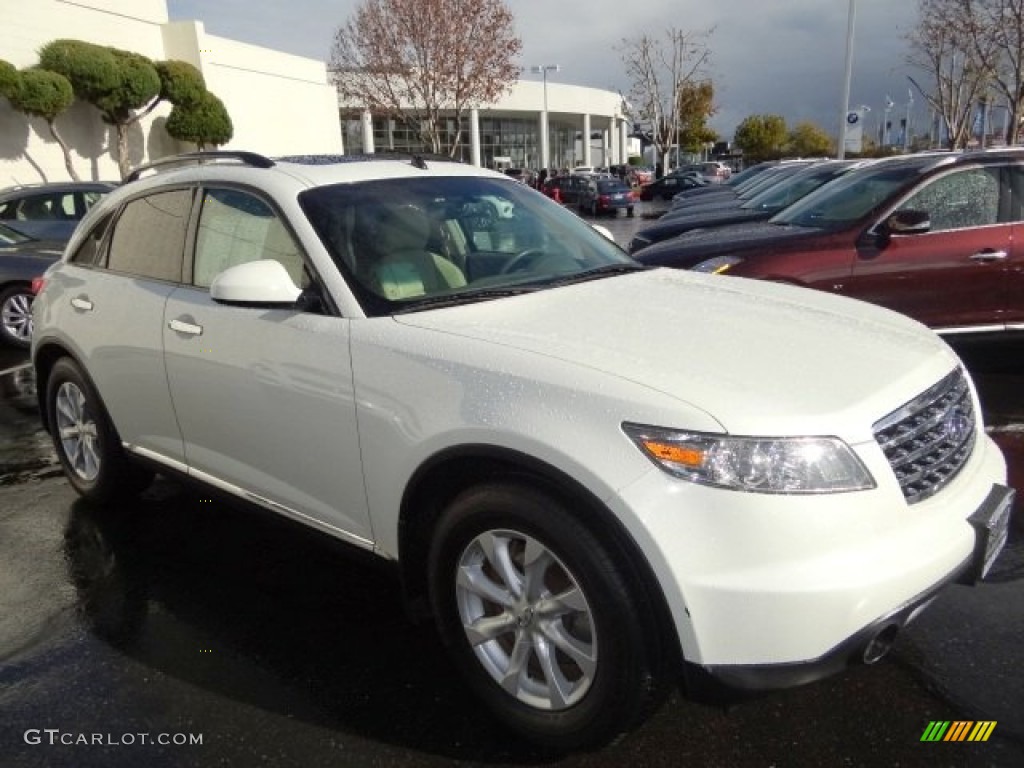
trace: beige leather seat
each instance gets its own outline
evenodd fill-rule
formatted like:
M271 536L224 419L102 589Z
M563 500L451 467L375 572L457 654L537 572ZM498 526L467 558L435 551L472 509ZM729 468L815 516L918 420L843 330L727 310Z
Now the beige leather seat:
M374 247L378 255L371 263L369 272L374 288L387 299L400 299L437 293L467 285L465 276L457 266L440 255L427 250L427 243L430 238L430 220L424 212L412 206L396 206L385 211L379 218Z

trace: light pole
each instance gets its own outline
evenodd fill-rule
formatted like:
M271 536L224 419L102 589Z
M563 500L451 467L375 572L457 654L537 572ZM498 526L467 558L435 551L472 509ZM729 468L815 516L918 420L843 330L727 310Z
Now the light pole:
M840 113L839 129L837 147L837 158L843 160L845 155L846 119L848 112L852 75L853 51L856 10L856 0L849 0L848 24L847 35L845 69L843 89Z
M548 114L547 85L547 72L560 72L560 65L554 64L549 64L545 65L536 65L531 67L531 71L536 74L542 74L543 80L543 111L541 117L541 169L548 169L550 160L549 155L549 137Z

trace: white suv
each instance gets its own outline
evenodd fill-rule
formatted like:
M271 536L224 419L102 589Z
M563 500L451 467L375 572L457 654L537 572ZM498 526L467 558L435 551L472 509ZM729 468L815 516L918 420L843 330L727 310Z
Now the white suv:
M139 490L156 471L189 477L395 561L413 605L429 608L469 685L506 723L537 742L562 748L593 747L635 724L675 680L716 679L748 689L796 684L884 654L898 632L945 584L980 580L1005 541L1010 504L1003 458L982 428L974 388L953 352L924 326L874 306L780 285L642 267L574 214L503 175L460 164L416 157L268 159L248 152L176 157L127 182L92 209L34 303L33 357L44 420L72 486L91 500Z

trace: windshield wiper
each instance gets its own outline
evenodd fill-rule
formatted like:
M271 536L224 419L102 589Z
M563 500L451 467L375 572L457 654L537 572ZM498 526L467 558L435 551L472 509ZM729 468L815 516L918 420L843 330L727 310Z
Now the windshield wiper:
M508 297L532 292L538 290L536 285L529 286L484 288L456 293L423 298L407 306L394 310L391 314L403 314L422 310L473 303L477 301Z
M593 268L585 271L555 278L545 283L546 287L566 285L593 280L616 275L648 270L653 267L637 263L615 263Z

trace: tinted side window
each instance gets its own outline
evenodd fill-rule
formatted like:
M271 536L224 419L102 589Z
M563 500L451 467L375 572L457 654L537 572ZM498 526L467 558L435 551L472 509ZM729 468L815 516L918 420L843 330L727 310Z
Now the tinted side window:
M193 282L196 286L208 287L216 275L230 267L257 260L269 259L277 261L283 265L297 286L307 288L303 260L298 246L283 223L265 202L247 193L229 189L208 189L205 193L200 216L196 247Z
M1000 182L1000 168L978 168L952 173L935 180L911 196L899 209L923 210L929 212L932 232L996 224L999 220Z
M176 190L155 194L129 202L115 224L111 240L108 269L159 280L177 281L181 279L184 246L192 193L188 190Z

